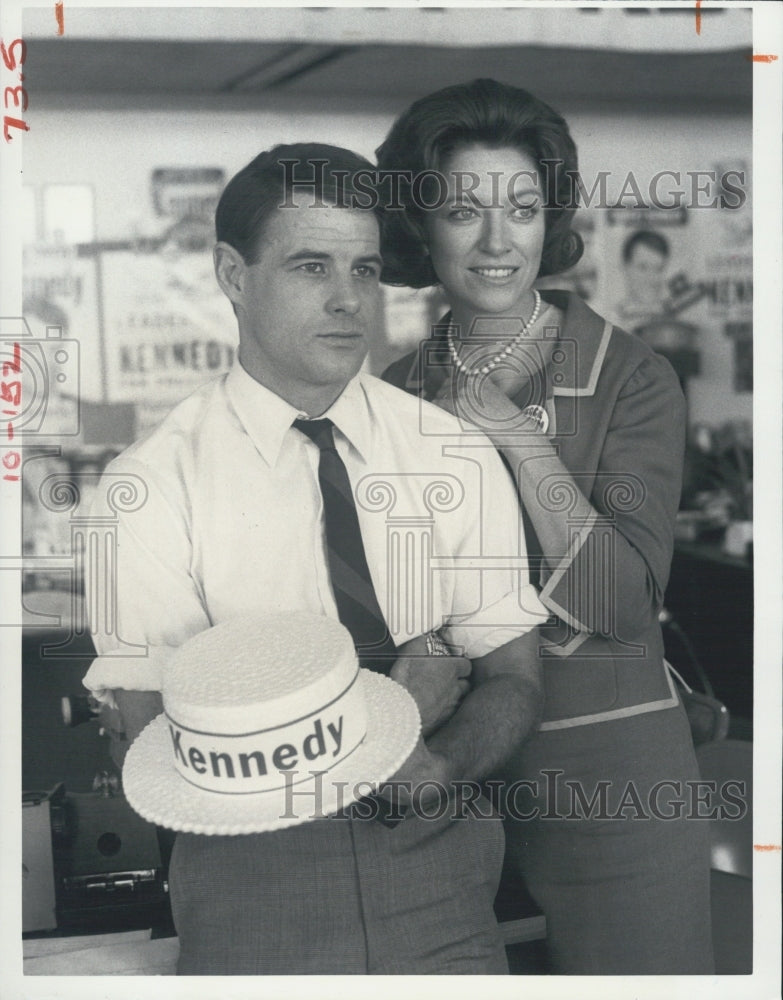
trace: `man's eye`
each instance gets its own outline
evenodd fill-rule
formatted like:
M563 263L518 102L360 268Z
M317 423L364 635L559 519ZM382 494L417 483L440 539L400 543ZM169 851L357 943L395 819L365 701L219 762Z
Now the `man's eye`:
M318 261L311 261L299 265L298 269L313 274L321 274L325 273L324 264Z
M358 276L364 278L374 278L379 276L378 268L372 265L357 265L354 269L354 273Z

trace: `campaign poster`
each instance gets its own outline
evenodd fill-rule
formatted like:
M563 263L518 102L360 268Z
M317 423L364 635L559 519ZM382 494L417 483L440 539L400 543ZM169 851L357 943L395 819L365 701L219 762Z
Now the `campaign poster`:
M214 242L214 208L224 181L223 171L216 168L159 168L151 174L151 198L157 227L163 230L155 236L133 237L99 248L107 369L107 392L110 403L135 402L138 434L159 421L174 405L207 380L230 369L237 345L236 323L229 303L215 281L210 250Z

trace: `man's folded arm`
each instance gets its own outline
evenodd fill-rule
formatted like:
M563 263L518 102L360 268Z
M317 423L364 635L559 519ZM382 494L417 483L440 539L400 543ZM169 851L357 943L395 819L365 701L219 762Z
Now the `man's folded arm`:
M449 720L425 741L421 741L412 755L395 776L396 781L409 781L414 786L429 780L446 786L453 781L478 781L496 771L511 755L517 747L534 733L540 721L543 708L543 691L538 647L541 638L535 628L474 660L471 689Z
M428 743L430 750L446 758L449 779L481 780L504 763L517 747L534 733L540 721L543 709L543 690L538 646L541 640L537 630L533 629L473 661L472 688L450 720L433 735Z

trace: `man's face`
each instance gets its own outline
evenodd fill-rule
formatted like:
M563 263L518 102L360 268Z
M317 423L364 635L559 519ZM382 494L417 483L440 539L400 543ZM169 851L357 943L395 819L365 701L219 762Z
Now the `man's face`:
M626 279L629 295L637 301L646 303L659 304L664 291L665 275L667 260L659 251L645 244L640 243L635 246L629 259L626 263Z
M258 263L243 266L238 295L230 295L237 309L240 331L240 360L248 373L287 401L315 416L327 408L361 367L367 352L369 337L379 324L381 303L379 280L381 265L378 222L371 212L336 207L315 207L305 197L297 207L277 209L265 224Z

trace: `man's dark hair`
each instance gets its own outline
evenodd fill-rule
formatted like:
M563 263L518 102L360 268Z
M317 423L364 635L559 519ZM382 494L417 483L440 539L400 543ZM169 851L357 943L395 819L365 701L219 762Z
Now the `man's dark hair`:
M291 205L291 196L298 192L308 194L308 204L330 210L336 205L377 211L377 200L368 195L368 189L374 188L375 170L370 161L344 148L318 143L280 144L258 155L229 181L221 196L216 209L216 238L234 247L248 265L256 263L261 253L264 228L271 215L287 203ZM355 183L359 174L363 176L361 188L357 191Z
M663 235L651 230L638 230L630 235L624 242L622 252L622 259L626 264L631 260L633 253L637 246L647 246L665 258L669 258L670 252L669 243Z
M572 175L578 171L577 151L564 118L527 91L489 79L479 79L469 83L449 87L418 100L397 119L384 143L376 150L380 171L411 171L413 176L428 171L442 171L447 160L458 150L477 144L493 148L513 147L531 157L549 183L545 201L545 238L539 276L561 273L576 263L584 252L581 237L570 229L575 207ZM382 281L419 288L439 283L426 250L424 223L426 210L403 188L404 211L389 211L384 216L382 245L385 264Z

